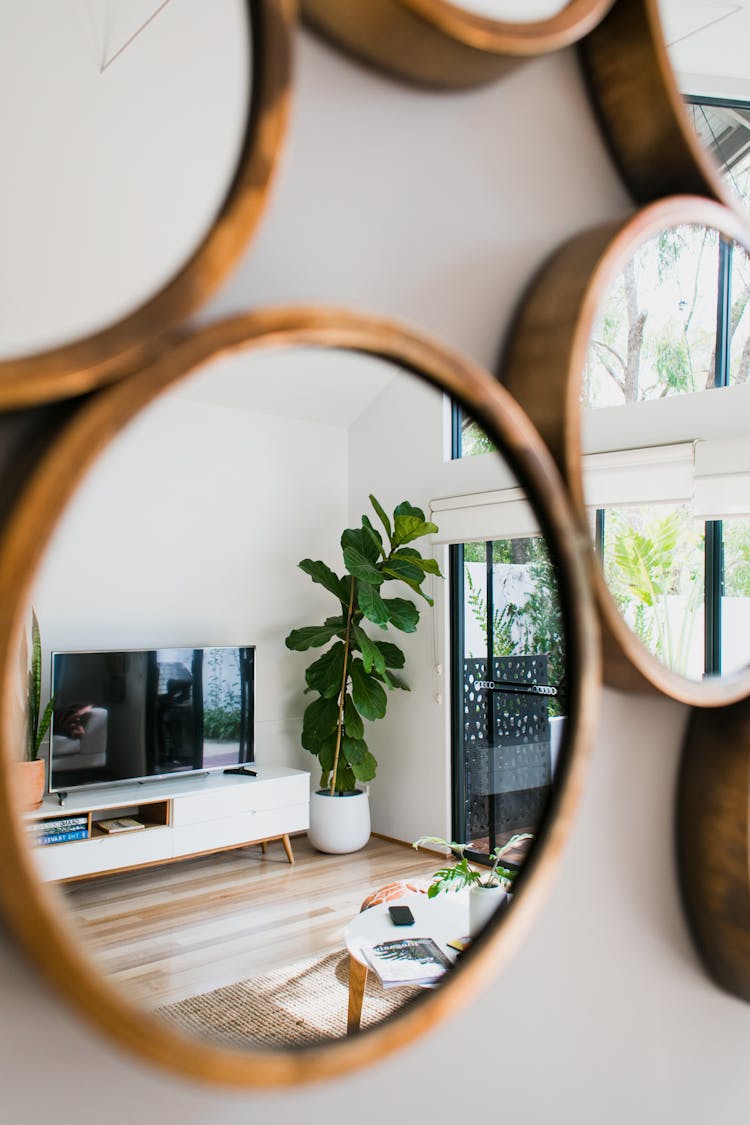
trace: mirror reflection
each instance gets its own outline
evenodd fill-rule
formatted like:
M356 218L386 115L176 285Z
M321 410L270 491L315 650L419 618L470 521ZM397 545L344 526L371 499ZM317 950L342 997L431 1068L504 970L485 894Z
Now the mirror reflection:
M678 87L684 96L691 121L704 146L713 158L730 192L746 204L750 199L750 61L745 48L750 34L750 8L740 3L717 4L706 1L686 5L683 0L657 0L670 58Z
M139 1005L193 1035L247 1047L301 1045L338 1038L387 1018L450 973L490 915L508 908L547 805L566 711L564 635L555 574L539 526L512 473L496 453L462 459L451 405L440 392L382 361L339 351L301 349L225 356L159 399L112 443L62 518L31 595L40 625L44 700L52 693L50 793L28 819L40 876L56 885L81 940L101 971Z
M627 624L651 653L674 672L694 680L737 672L750 662L750 463L747 448L747 421L750 402L750 262L744 249L709 227L690 225L665 229L639 247L606 293L593 331L583 380L584 485L592 532L608 586Z

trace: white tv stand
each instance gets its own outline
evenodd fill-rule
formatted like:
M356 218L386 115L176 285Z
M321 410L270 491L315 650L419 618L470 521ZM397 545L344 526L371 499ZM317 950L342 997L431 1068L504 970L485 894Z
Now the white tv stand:
M61 805L55 794L46 796L41 806L27 816L37 832L47 822L67 817L85 817L89 835L86 839L37 846L34 850L43 880L67 880L120 871L219 851L254 843L283 842L289 862L294 862L288 835L309 828L309 772L280 767L251 764L258 776L210 774L83 790L70 793ZM143 828L110 835L97 828L98 821L130 816L144 824Z

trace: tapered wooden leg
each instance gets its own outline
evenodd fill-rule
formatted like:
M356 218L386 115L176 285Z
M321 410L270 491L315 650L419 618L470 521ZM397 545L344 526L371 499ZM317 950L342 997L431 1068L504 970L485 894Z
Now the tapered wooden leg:
M286 855L290 864L293 865L295 861L290 840L288 835L284 834L281 838Z
M266 842L265 840L261 842L261 846L262 854L265 855L267 851L267 840Z
M368 972L367 967L350 955L349 978L349 992L347 1030L348 1034L358 1031L360 1027L364 995Z

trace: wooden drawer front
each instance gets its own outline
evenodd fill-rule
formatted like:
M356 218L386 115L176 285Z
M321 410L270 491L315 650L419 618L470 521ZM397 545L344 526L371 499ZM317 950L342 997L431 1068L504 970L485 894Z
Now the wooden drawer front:
M184 856L259 840L273 836L305 830L309 827L309 802L281 809L234 815L210 822L186 825L173 828L174 856Z
M138 830L111 837L95 838L38 848L36 852L43 880L60 880L171 859L172 851L171 829L165 828Z
M277 809L309 802L309 775L302 773L293 776L256 781L251 779L230 788L173 798L172 824L176 827L223 819L238 814Z

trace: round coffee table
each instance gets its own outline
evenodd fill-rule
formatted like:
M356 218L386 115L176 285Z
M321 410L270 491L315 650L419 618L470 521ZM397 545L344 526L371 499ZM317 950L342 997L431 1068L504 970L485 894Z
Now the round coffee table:
M347 1033L359 1030L369 965L361 950L364 945L403 938L432 938L450 959L454 963L458 952L447 945L449 941L467 937L469 930L469 916L468 895L464 892L440 894L431 900L424 894L408 894L391 903L378 904L358 914L345 929L344 937L347 950L350 956ZM416 920L412 926L395 926L388 912L389 905L409 906ZM432 985L418 985L414 987L432 987Z

